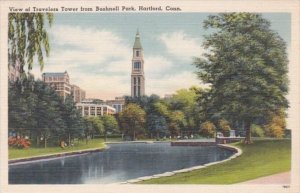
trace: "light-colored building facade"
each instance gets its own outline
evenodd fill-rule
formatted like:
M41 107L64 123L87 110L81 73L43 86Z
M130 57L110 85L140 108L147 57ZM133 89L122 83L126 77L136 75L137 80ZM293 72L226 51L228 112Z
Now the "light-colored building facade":
M105 115L112 115L116 113L116 109L108 105L102 104L83 103L77 103L76 106L77 109L81 112L82 116L82 117L91 116L97 116L99 117Z
M123 97L115 97L115 100L107 100L106 103L107 105L111 106L116 109L116 113L118 113L122 111L124 107L125 103L125 98Z
M51 73L43 73L42 76L42 80L55 90L58 95L62 97L65 100L67 96L71 95L71 86L69 80L69 76L66 70L65 72Z
M80 86L75 85L71 85L71 92L73 99L75 103L79 103L84 100L86 96L86 92L79 87Z
M140 35L138 31L137 31L133 48L132 66L131 77L131 96L134 97L139 97L145 95L145 85L144 66L144 55L143 48L140 41Z

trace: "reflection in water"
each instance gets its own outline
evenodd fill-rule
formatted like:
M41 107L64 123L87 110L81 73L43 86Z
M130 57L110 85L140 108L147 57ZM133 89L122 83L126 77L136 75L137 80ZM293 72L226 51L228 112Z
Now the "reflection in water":
M188 147L170 146L170 143L153 143L149 144L141 143L124 143L120 144L112 144L109 149L103 152L99 152L76 156L62 158L45 161L41 161L23 164L14 164L9 166L9 183L14 184L77 184L100 183L111 183L120 182L136 178L190 167L224 159L233 154L231 151L222 149L215 146L197 147Z

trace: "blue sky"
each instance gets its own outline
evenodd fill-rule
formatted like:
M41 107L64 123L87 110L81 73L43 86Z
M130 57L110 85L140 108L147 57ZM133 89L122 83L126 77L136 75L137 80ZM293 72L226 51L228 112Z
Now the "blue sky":
M203 86L194 73L195 69L192 63L192 57L200 57L204 51L201 46L203 39L203 35L208 35L211 31L202 29L202 23L210 13L84 13L68 14L60 13L55 15L54 23L49 32L50 36L51 52L50 57L46 60L43 72L57 72L67 70L71 79L71 83L76 84L85 90L88 97L106 99L112 99L116 96L130 95L130 77L132 50L135 34L138 27L141 35L141 41L144 49L145 61L146 94L150 95L154 93L162 96L173 93L180 88L188 88L193 85ZM290 14L286 13L267 13L262 15L271 21L272 27L287 43L290 48ZM32 71L39 77L41 73L38 68Z

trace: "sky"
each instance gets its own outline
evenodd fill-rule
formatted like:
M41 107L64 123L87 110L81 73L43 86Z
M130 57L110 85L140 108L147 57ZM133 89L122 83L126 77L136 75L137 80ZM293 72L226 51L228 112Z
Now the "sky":
M49 57L45 59L45 66L42 72L37 65L33 69L36 78L40 78L43 72L62 72L67 71L70 77L70 82L79 86L86 91L87 98L113 99L119 96L130 95L130 84L132 49L137 29L139 29L142 45L144 49L145 87L146 95L156 94L162 97L166 94L173 94L178 90L184 88L188 88L194 85L205 87L195 75L196 68L192 65L193 61L193 57L200 57L206 51L202 48L203 36L211 33L211 31L203 29L203 22L210 13L75 13L55 13L53 26L48 30L50 41L51 51ZM262 16L271 21L271 28L276 31L286 41L289 51L291 40L290 30L291 26L290 14L286 13L264 13Z

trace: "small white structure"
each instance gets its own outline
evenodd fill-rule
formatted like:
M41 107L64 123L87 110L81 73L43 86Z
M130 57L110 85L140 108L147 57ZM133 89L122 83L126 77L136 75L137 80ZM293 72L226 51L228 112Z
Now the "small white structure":
M217 132L216 135L217 138L222 137L224 137L222 132Z
M230 130L230 137L236 137L236 133L235 130Z
M81 112L83 117L88 116L102 116L106 114L111 115L116 113L116 109L108 105L100 104L82 103L77 103L76 106Z

